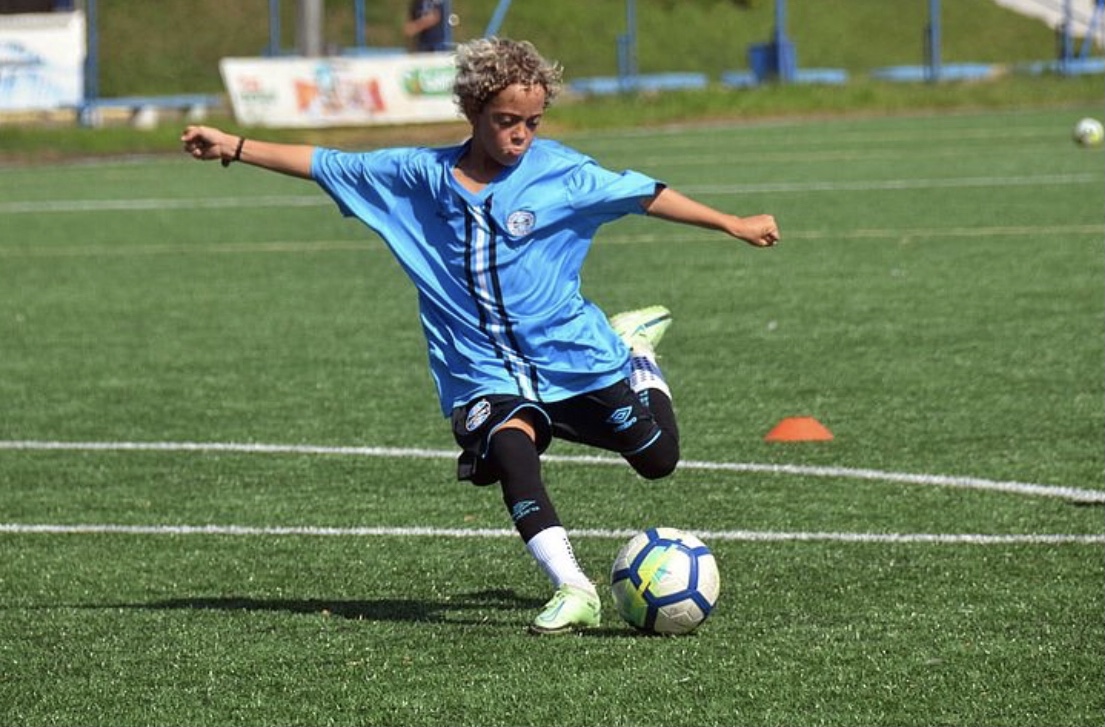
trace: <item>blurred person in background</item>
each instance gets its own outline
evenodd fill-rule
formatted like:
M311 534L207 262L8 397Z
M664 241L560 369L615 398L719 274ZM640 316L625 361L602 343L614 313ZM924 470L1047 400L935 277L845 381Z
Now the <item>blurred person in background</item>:
M449 28L453 20L450 10L450 0L411 0L406 21L403 26L403 31L412 50L416 52L433 52L451 49Z

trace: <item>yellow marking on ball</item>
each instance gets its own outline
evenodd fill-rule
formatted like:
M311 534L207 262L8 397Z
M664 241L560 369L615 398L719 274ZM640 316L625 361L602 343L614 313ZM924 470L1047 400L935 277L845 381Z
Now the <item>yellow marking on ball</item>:
M662 547L654 547L644 561L638 571L641 577L641 584L636 589L636 594L642 598L644 593L658 574L662 575L670 556L669 552L674 546L670 544Z

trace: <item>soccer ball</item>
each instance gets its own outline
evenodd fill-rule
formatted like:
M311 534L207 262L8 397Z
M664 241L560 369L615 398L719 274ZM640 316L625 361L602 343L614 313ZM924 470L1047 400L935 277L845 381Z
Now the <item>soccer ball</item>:
M719 597L720 579L715 558L706 545L697 537L675 528L657 527L637 534L622 547L612 566L611 583L614 601L619 613L626 622L642 632L666 635L686 634L696 629L709 616Z
M1095 119L1086 117L1080 120L1075 126L1072 133L1073 140L1079 145L1084 147L1099 146L1105 139L1105 127L1102 123Z

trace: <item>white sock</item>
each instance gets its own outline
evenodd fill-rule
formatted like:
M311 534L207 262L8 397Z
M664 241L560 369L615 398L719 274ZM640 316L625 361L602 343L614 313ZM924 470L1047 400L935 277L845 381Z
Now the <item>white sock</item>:
M671 392L657 363L655 355L652 351L646 348L637 348L632 350L630 361L631 366L630 381L631 389L638 394L647 389L659 389L671 399Z
M532 556L542 568L555 588L566 583L595 593L595 586L581 569L576 559L565 529L561 526L553 526L540 532L529 540L526 546Z

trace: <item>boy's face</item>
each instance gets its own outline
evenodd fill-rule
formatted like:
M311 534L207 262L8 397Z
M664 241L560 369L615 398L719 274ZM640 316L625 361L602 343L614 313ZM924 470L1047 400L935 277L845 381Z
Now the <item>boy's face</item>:
M502 166L507 167L514 166L526 152L534 139L544 111L546 94L543 87L514 84L505 88L490 100L473 122L473 140L486 155Z

